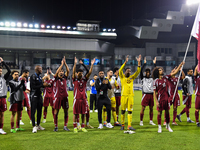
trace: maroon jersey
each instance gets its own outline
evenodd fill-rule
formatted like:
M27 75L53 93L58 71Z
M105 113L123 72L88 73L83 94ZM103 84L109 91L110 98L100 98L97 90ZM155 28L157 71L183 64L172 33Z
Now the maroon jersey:
M171 75L166 75L166 77L168 80L169 86L168 91L170 96L173 96L175 91L176 86L178 81L178 77L172 78ZM178 94L178 90L176 90L176 97ZM180 78L179 77L179 79L180 79Z
M195 86L195 95L200 95L200 76L194 76Z
M83 77L83 78L79 80L79 79L75 77L76 78L72 78L74 86L74 99L87 99L87 94L86 91L87 93L86 86L88 79L85 77Z
M53 88L53 80L51 79L47 81L43 81L50 85L50 86L44 88L44 95L42 96L47 97L54 97Z
M161 79L156 79L154 82L154 91L158 92L157 93L157 97L158 101L163 101L168 100L169 97L168 92L168 78L171 78L171 75L167 76L163 76L163 78Z
M53 81L54 80L53 88L54 96L55 98L62 97L67 97L68 96L67 87L67 77L66 76L62 77L64 78L54 77Z

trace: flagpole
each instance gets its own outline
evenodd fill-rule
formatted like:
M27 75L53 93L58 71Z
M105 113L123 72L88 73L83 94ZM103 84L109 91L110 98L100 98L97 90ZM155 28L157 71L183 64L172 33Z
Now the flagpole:
M175 90L173 96L172 102L174 102L175 95L176 93L180 78L184 64L181 68L181 70L179 74L178 79ZM188 52L191 40L192 36L192 31L194 30L192 29L189 40L187 46L185 54L183 61L184 63L187 55L187 51ZM197 14L199 10L200 6L200 4L198 4L198 7L196 15L194 22L195 23L197 18ZM193 25L194 27L194 24Z
M179 74L178 79L175 90L173 96L172 102L174 102L174 98L176 93L179 82L182 71L183 67L182 65L181 70ZM189 49L190 44L192 36L190 33L190 36L186 49L185 55L183 61L184 63L186 58L187 54L187 53Z

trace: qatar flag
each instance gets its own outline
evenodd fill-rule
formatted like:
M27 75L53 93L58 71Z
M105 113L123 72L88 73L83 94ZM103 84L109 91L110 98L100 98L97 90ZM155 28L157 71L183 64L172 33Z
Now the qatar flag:
M191 33L191 35L197 39L198 40L197 53L198 65L198 69L197 69L199 73L200 71L200 37L199 39L200 32L200 28L199 30L200 24L200 7L198 7L198 8L195 20L193 26Z

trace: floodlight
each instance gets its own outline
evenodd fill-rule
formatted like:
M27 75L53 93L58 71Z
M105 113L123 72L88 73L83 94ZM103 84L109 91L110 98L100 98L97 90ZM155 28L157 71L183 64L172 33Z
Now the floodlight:
M37 24L34 25L35 28L39 28L39 25Z
M10 22L5 22L5 26L9 27L10 26Z
M115 30L117 29L112 29L113 32L117 31Z
M108 32L112 31L110 30L112 29L108 29Z
M69 25L67 28L68 30L72 28L70 27Z
M190 5L200 3L200 0L187 0L186 3L186 4Z
M33 24L29 24L29 27L32 28L33 28Z
M57 29L60 29L61 27L62 26L57 26Z
M17 27L22 27L22 23L20 22L18 22L17 25Z
M41 28L45 28L45 25L43 24L41 24Z
M29 24L25 23L24 22L23 27L28 27L28 25Z
M11 22L11 26L14 27L16 26L16 23L15 22Z
M50 27L50 25L47 25L46 28L49 29Z
M62 26L62 29L66 29L66 27L64 26Z
M73 26L73 30L76 30L78 28L74 27Z
M103 31L106 32L106 29L104 27Z
M52 25L52 29L56 28L55 27L55 25Z
M4 26L4 22L0 22L0 26Z

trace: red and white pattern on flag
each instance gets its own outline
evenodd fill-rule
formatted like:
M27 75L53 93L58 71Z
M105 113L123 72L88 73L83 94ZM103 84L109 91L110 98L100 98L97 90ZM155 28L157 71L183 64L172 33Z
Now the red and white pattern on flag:
M197 13L195 19L191 33L192 36L194 37L198 40L197 53L198 65L198 69L197 69L199 73L200 71L200 43L199 39L200 31L199 29L200 25L200 7L198 7Z

